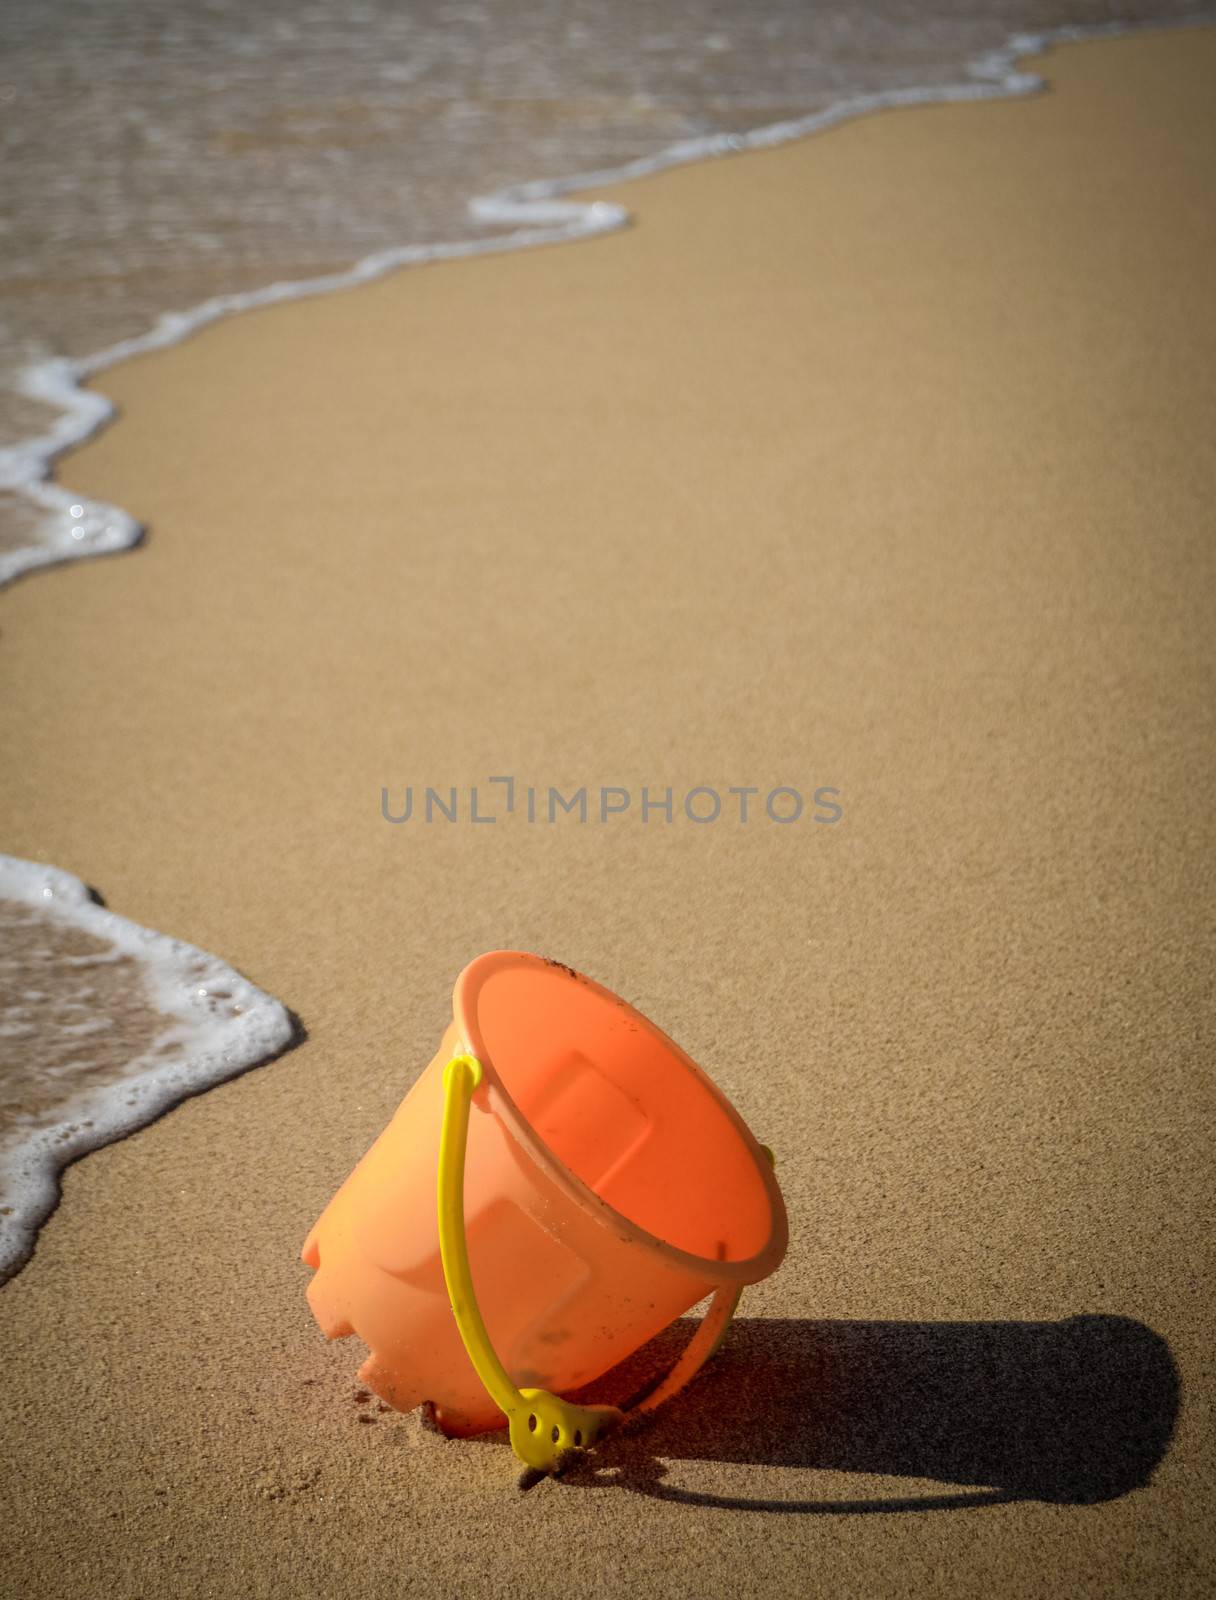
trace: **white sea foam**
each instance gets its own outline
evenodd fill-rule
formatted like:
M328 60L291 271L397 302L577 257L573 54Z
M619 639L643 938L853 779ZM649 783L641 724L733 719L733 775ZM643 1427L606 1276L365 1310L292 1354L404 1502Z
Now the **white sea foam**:
M565 198L579 191L611 185L706 158L771 147L826 130L858 116L895 107L982 100L1031 94L1045 87L1042 78L1018 69L1019 60L1056 44L1110 37L1160 26L1191 26L1216 20L1210 8L1167 23L1108 24L1012 35L1003 47L972 59L962 81L944 85L899 88L843 97L823 110L740 133L726 133L681 140L654 154L601 170L513 185L469 202L473 219L512 230L491 238L388 248L365 256L349 269L309 279L276 282L256 290L214 297L188 311L164 314L146 333L113 345L83 360L59 358L25 368L19 379L20 392L61 411L50 430L0 451L0 487L24 495L42 514L36 543L0 553L0 586L35 568L125 549L139 542L142 527L125 509L71 494L52 480L53 465L62 454L91 437L114 416L114 407L104 395L81 386L118 362L177 343L208 324L239 312L352 287L402 267L586 238L625 227L631 218L622 205Z
M99 904L80 880L55 868L0 855L0 909L17 907L25 919L0 975L8 980L0 1000L0 1047L14 1059L0 1079L18 1111L0 1131L0 1281L9 1276L31 1255L37 1230L57 1204L60 1171L77 1157L145 1126L177 1103L279 1053L293 1038L294 1024L285 1008L213 955L134 923ZM142 1049L130 1057L122 1048L123 1017L106 1013L107 982L119 967L139 1005ZM31 1068L29 1052L39 1045L47 1066ZM44 988L28 987L30 972L49 982ZM108 1060L95 1053L108 1043ZM72 954L73 936L84 948Z

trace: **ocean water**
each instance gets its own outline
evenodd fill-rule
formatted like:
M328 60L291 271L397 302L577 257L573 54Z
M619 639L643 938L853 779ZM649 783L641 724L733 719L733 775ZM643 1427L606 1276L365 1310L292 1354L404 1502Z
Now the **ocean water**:
M294 1026L285 1008L214 957L129 921L102 906L79 879L51 868L0 855L0 1282L17 1270L31 1252L36 1232L57 1201L59 1172L76 1156L143 1126L174 1104L280 1051L293 1039Z
M139 531L120 509L83 505L44 482L56 454L107 420L105 400L74 393L76 382L109 364L97 355L144 335L162 316L208 303L211 317L242 306L242 296L273 282L332 281L356 260L372 258L380 269L444 243L475 245L522 226L549 236L620 224L620 215L561 216L536 204L565 175L620 168L672 149L683 159L731 147L731 136L923 91L1015 89L1012 62L991 59L1018 34L1188 19L1196 8L1176 0L826 0L684 0L658 7L646 0L536 0L526 7L467 0L256 0L6 0L0 29L0 583L42 564L126 547ZM471 200L532 183L509 205L470 207ZM197 319L162 322L159 343L183 334Z
M0 578L53 583L35 569L133 545L140 530L124 509L76 500L53 481L55 458L109 419L104 394L78 386L126 354L172 342L211 320L265 300L341 288L416 259L585 235L623 225L622 208L573 199L580 184L779 141L888 104L1030 92L1038 85L1017 63L1045 35L1214 19L1179 0L825 0L685 0L496 4L471 0L256 0L6 0L0 19ZM26 1260L68 1161L149 1121L183 1098L278 1052L294 1032L285 1009L217 959L104 910L78 880L53 868L0 857L0 1279Z

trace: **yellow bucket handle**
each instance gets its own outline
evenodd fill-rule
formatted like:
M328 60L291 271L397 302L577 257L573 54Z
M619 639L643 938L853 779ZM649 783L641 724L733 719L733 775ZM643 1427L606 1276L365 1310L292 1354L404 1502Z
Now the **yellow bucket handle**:
M471 1277L464 1226L464 1177L471 1098L483 1077L482 1064L472 1055L462 1053L448 1062L444 1071L444 1106L438 1166L438 1219L441 1259L452 1312L468 1355L485 1389L508 1419L511 1444L517 1457L532 1469L553 1472L565 1451L589 1448L606 1429L620 1423L627 1414L612 1406L577 1406L539 1388L518 1389L495 1353L478 1306ZM684 1387L719 1346L738 1303L742 1288L719 1287L697 1332L672 1370L628 1415L649 1413Z

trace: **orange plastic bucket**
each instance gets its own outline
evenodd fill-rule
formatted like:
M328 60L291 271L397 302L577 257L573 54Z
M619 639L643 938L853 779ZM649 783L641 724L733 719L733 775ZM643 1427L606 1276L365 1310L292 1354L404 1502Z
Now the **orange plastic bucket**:
M371 1350L359 1373L366 1385L400 1412L431 1401L446 1432L472 1433L503 1425L503 1415L478 1380L448 1302L436 1219L436 1187L445 1062L465 1050L481 1061L483 1077L472 1098L463 1193L468 1259L485 1327L514 1381L561 1393L588 1383L629 1355L707 1294L756 1282L775 1270L786 1250L788 1221L770 1160L727 1100L678 1046L625 1001L568 967L520 952L497 952L474 959L456 981L453 1018L437 1054L311 1230L301 1256L316 1271L306 1291L315 1317L327 1338L356 1334Z

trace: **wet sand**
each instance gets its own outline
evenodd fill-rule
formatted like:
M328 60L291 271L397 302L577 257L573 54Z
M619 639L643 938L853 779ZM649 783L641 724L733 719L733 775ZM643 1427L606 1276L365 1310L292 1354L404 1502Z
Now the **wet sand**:
M1052 92L1029 101L887 113L797 145L631 183L632 231L585 244L413 270L352 293L247 315L105 376L123 420L63 465L63 481L149 522L145 548L20 582L0 607L6 848L99 882L116 911L218 953L301 1016L307 1043L73 1167L32 1262L3 1292L3 1571L15 1594L1206 1594L1211 1586L1213 684L1216 34L1199 31L1075 47L1046 58ZM793 1240L780 1274L751 1293L717 1365L644 1436L607 1447L594 1467L521 1495L502 1440L449 1442L375 1406L354 1381L361 1349L322 1341L304 1302L303 1235L435 1048L459 967L496 945L540 949L621 990L701 1060L777 1155ZM839 824L611 822L385 823L380 788L468 786L508 772L525 785L841 789Z

